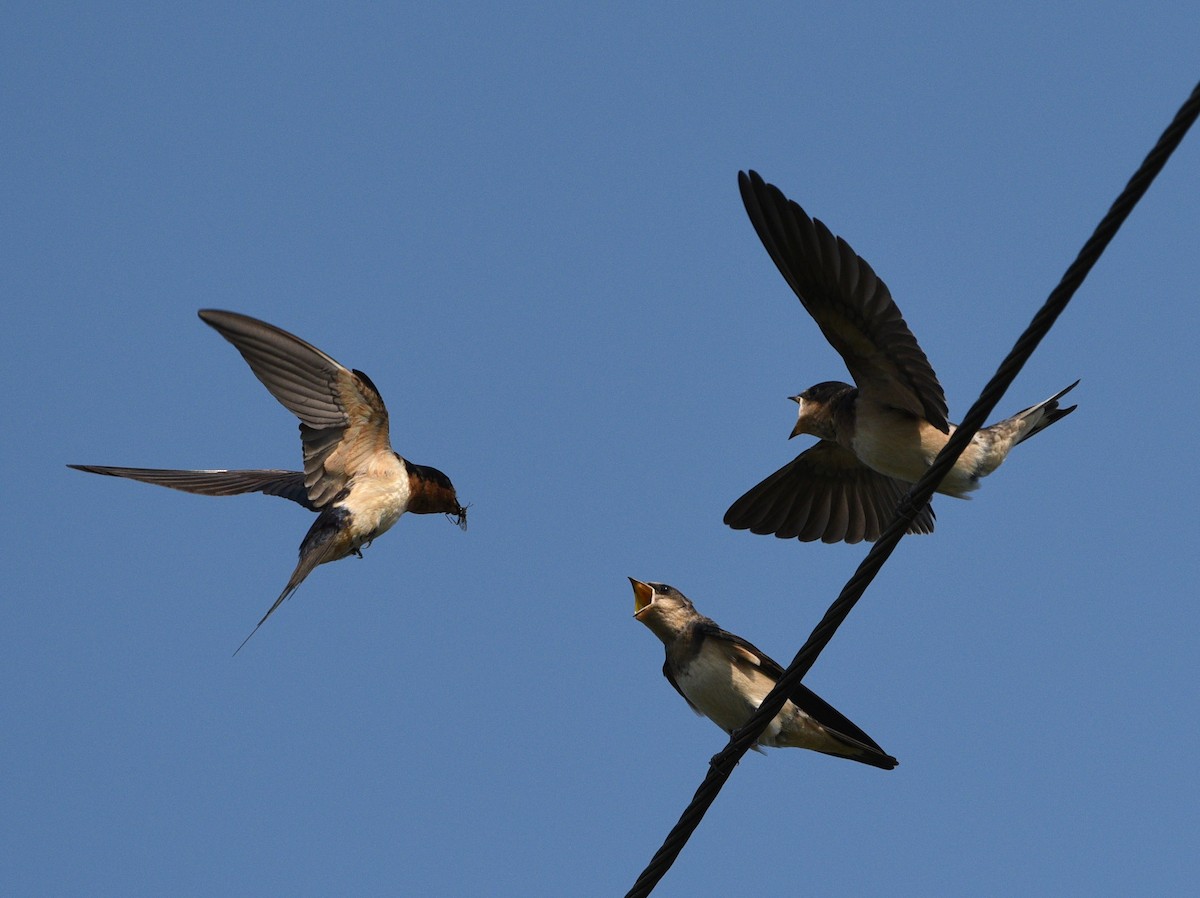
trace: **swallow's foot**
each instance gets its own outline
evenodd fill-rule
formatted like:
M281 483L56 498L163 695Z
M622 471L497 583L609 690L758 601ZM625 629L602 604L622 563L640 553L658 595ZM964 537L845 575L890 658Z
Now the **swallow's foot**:
M728 775L739 762L735 760L731 761L730 752L728 746L720 752L710 758L709 765L718 772Z

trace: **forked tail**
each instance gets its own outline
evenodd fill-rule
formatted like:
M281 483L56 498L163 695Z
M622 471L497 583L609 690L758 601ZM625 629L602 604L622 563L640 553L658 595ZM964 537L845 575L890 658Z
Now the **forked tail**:
M1076 381L1046 400L1016 414L1009 420L1023 422L1034 420L1029 429L1019 435L1015 443L1020 443L1043 430L1075 410L1078 406L1074 405L1060 409L1058 400L1077 386L1080 381Z

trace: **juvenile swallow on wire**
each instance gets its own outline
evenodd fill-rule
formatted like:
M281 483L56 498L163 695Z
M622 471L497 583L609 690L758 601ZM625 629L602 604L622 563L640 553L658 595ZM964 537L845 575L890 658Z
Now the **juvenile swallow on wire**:
M790 398L798 404L798 419L790 435L816 435L818 442L744 494L727 511L723 521L732 528L804 541L849 542L877 539L911 484L920 479L956 428L947 420L948 408L939 380L883 282L853 248L753 171L739 174L739 187L747 213L772 260L849 370L854 383L821 382ZM1071 413L1077 406L1059 407L1059 399L1076 386L1077 381L1046 400L979 431L938 488L939 493L967 499L980 480L1000 466L1013 447ZM933 510L927 505L910 526L909 533L930 533L934 527Z
M715 622L697 611L691 601L673 587L660 583L646 583L630 578L635 597L635 618L649 628L665 645L664 677L696 713L709 718L728 734L744 726L783 674L785 669L746 640L719 627ZM797 747L845 758L884 769L894 769L898 763L851 721L801 683L758 739L756 747Z
M362 550L406 513L423 514L444 513L465 530L466 513L449 478L438 469L409 462L390 448L388 412L375 385L364 372L348 369L320 350L282 329L242 314L217 310L200 310L199 317L232 343L273 396L299 418L305 470L181 470L75 465L69 467L93 473L126 478L202 495L221 496L258 492L292 500L318 515L300 545L298 564L280 595L239 647L235 654L317 566L353 555L362 558Z

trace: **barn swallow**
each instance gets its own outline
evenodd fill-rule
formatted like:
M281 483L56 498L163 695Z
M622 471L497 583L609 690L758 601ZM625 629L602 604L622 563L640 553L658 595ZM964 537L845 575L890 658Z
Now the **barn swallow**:
M790 435L811 434L820 441L737 499L725 514L724 522L733 528L805 541L848 542L877 539L911 484L920 479L953 432L943 388L882 280L852 248L755 172L739 173L739 187L747 213L772 260L849 370L855 386L841 382L821 382L790 398L798 404L798 419ZM938 488L938 492L962 499L978 487L978 481L999 467L1013 447L1075 410L1075 406L1060 408L1059 399L1077 385L1077 381L1048 399L978 432ZM909 527L909 533L929 533L935 525L932 509L927 505Z
M448 477L436 468L413 464L392 450L389 440L389 418L383 400L369 377L361 371L348 369L320 350L282 329L242 314L216 310L200 310L199 317L232 343L273 396L299 418L305 470L176 470L74 465L68 467L99 474L128 478L193 493L220 496L257 492L290 499L318 515L300 545L298 564L282 592L238 650L317 566L353 555L362 558L362 549L394 525L405 512L418 514L445 513L465 530L466 514Z
M673 587L660 583L646 583L630 578L635 597L635 618L649 628L665 645L664 677L696 713L706 716L728 734L743 726L784 673L784 668L747 641L719 627L715 622L697 611L690 600ZM884 769L894 769L899 761L884 752L867 734L805 686L799 685L758 739L756 746L804 748L845 758Z

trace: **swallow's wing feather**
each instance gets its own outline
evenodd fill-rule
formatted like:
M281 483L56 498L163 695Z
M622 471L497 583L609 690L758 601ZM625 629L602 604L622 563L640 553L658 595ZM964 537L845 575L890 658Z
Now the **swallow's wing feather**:
M732 528L804 541L842 542L875 541L891 519L910 485L876 472L862 464L850 451L831 441L821 440L745 493L726 512L724 522ZM934 527L934 513L928 504L913 521L908 533L931 533Z
M364 373L346 368L320 350L286 331L243 314L216 310L200 310L199 316L236 347L258 378L276 399L300 419L304 454L305 484L310 500L317 509L328 505L373 455L390 451L388 414L376 387Z
M947 404L936 374L893 300L886 285L842 238L834 236L821 221L810 218L799 205L754 172L739 173L739 186L746 211L769 255L835 350L842 356L862 396L925 418L942 432L948 432Z
M715 640L719 644L726 646L731 662L738 665L747 665L757 668L772 679L779 680L785 669L765 653L744 638L722 628L714 622L708 621L703 627L706 638Z
M788 699L802 711L819 724L833 732L878 753L879 757L873 760L863 757L855 758L887 769L896 767L896 760L890 756L867 734L835 708L802 683L788 692ZM757 668L777 683L786 670L775 661L747 640L714 625L709 633L727 642L733 663Z
M874 747L878 748L870 738L847 718L805 686L801 684L788 695L789 699L811 717L821 724ZM756 667L776 682L785 674L785 668L761 650L744 638L717 627L714 635L728 643L734 662L741 664L746 664Z
M883 754L887 753L867 734L835 708L801 683L789 695L789 699L799 708L815 721L828 729L868 746Z
M192 493L213 496L227 496L254 492L283 497L315 511L304 484L304 472L276 470L185 470L118 467L87 465L68 465L68 467L87 472L130 479Z

